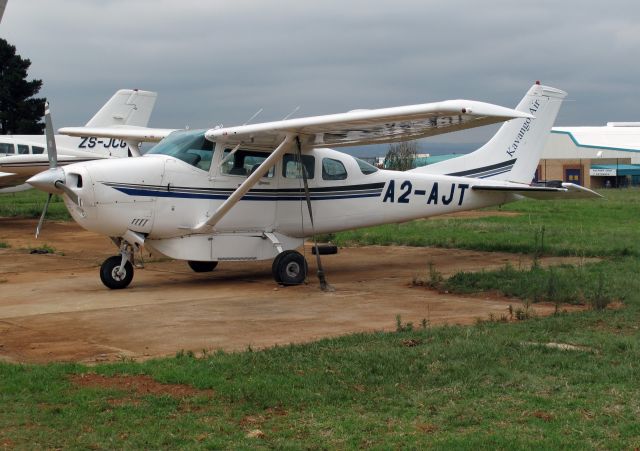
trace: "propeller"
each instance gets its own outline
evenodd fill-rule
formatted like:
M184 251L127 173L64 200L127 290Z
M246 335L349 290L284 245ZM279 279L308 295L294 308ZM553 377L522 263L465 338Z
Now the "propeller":
M57 151L51 116L48 101L45 105L45 131L47 148L47 152L49 163L49 169L38 174L25 181L35 188L48 193L48 197L38 223L35 236L39 236L53 194L66 194L72 202L79 206L79 200L78 195L65 184L65 174L62 168L57 167Z

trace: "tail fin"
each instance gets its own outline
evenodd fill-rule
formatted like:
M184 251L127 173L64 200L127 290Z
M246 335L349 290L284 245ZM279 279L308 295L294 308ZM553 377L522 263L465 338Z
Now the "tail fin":
M542 151L566 93L554 88L535 84L530 89L515 110L533 114L536 119L514 119L502 125L496 134L483 146L470 154L411 170L416 172L481 178L529 184L533 179Z
M123 89L116 92L98 112L87 122L86 127L109 127L119 125L125 125L145 127L147 126L157 98L157 93L153 92L137 90Z

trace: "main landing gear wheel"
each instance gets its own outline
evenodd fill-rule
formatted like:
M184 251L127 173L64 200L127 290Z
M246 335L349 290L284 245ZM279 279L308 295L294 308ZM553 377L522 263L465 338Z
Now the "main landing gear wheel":
M284 285L297 285L301 284L305 281L308 269L306 260L303 255L296 251L292 250L287 250L278 255L274 260L272 266L272 271L274 279L277 283Z
M128 286L133 279L134 271L133 265L127 260L121 274L120 267L122 259L121 255L110 257L104 261L100 268L100 276L101 280L105 286L111 289L122 289Z
M214 270L219 263L216 261L188 261L187 263L192 270L197 273L204 272L210 272Z

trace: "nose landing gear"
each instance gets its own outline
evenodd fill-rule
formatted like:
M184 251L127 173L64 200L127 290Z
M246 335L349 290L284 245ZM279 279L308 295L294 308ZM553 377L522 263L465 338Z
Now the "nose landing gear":
M134 250L133 246L123 239L111 239L120 247L120 255L109 257L103 262L100 268L100 276L101 280L105 286L111 289L122 289L127 287L132 281L134 273L133 260Z
M122 256L113 256L106 259L100 267L100 276L101 280L105 286L111 289L122 289L127 287L133 279L134 271L133 266L129 260L125 261L124 266L122 266Z

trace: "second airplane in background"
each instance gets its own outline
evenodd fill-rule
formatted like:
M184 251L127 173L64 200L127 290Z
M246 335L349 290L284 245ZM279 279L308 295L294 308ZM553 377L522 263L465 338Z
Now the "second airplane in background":
M41 135L12 135L0 136L0 193L17 192L32 188L24 181L38 173L49 168L49 163L45 150L46 145L45 134ZM157 93L139 90L123 89L116 92L102 108L87 122L86 126L107 129L128 130L147 126L157 98ZM97 159L139 156L138 147L139 141L120 139L92 137L75 137L56 135L58 149L58 162L60 166Z

